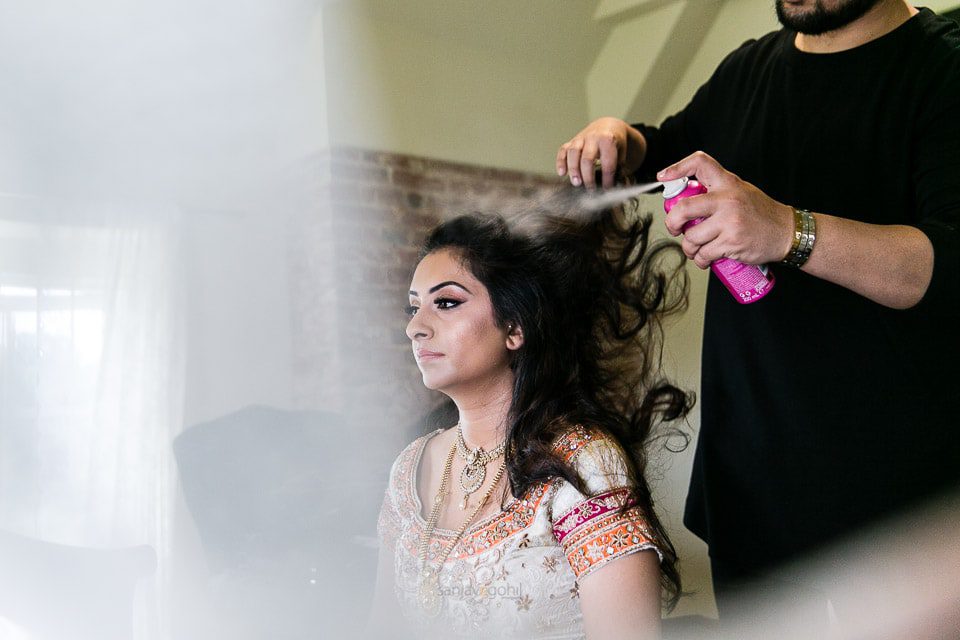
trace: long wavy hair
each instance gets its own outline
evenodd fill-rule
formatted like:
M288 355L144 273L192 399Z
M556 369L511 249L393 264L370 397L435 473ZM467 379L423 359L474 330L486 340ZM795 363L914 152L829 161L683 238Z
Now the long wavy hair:
M602 431L626 451L631 495L626 507L640 507L663 554L660 576L665 607L673 608L682 590L675 549L655 512L647 477L647 454L653 441L665 444L678 434L686 441L683 430L663 424L683 419L692 407L693 397L661 376L662 318L686 309L689 286L681 250L675 242L649 242L650 216L630 216L620 207L586 219L539 214L532 229L529 216L523 230L512 228L502 217L483 214L464 215L442 223L431 232L421 249L421 258L440 249L451 249L489 292L496 322L503 328L510 322L523 328L524 345L513 354L511 365L515 379L507 428L507 472L512 495L521 496L536 483L560 477L588 495L583 477L554 450L554 441L575 424Z

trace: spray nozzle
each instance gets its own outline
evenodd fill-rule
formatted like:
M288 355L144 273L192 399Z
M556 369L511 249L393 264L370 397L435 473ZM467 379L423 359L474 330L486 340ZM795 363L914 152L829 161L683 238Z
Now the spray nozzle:
M669 199L678 195L685 189L689 181L689 177L685 177L677 179L663 182L664 189L662 194L664 199Z

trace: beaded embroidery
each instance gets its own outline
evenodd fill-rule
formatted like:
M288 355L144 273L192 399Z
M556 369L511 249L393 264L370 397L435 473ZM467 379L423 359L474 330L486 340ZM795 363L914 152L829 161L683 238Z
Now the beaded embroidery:
M396 591L401 609L420 635L522 637L583 638L583 630L578 595L578 579L621 556L644 549L655 549L639 508L622 509L630 493L623 486L622 451L601 433L577 427L566 432L556 442L557 451L580 472L593 496L586 497L561 478L533 485L525 495L508 503L502 511L476 523L466 531L451 552L438 576L443 599L438 619L426 620L415 602L419 582L417 546L425 524L416 490L417 467L429 436L416 440L399 456L392 469L390 484L378 524L381 540L394 550ZM427 556L433 561L454 541L455 531L436 530L428 546Z

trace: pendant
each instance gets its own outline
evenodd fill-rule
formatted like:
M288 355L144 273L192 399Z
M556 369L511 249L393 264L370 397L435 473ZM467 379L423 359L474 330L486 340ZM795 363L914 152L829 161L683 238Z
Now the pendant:
M425 569L423 573L423 577L418 590L418 601L419 605L427 617L434 618L439 614L442 606L442 597L439 586L438 576L429 569Z
M466 465L461 473L460 480L461 488L468 494L477 491L482 485L486 476L486 470L485 466L479 465Z

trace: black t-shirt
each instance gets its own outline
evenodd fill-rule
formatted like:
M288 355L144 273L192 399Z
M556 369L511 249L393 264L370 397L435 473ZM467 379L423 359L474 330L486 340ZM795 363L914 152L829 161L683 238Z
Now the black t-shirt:
M871 223L915 225L929 236L936 252L933 280L922 302L905 312L888 309L840 287L785 266L773 265L777 281L771 295L751 305L739 305L712 275L707 296L702 369L701 426L684 522L709 543L711 555L754 571L777 564L955 484L960 476L960 425L957 382L960 273L957 226L960 219L960 31L955 24L924 9L895 31L856 49L834 54L807 54L794 48L794 32L783 30L749 42L730 54L684 110L656 128L639 125L650 146L641 174L650 174L699 149L779 201L793 206Z

